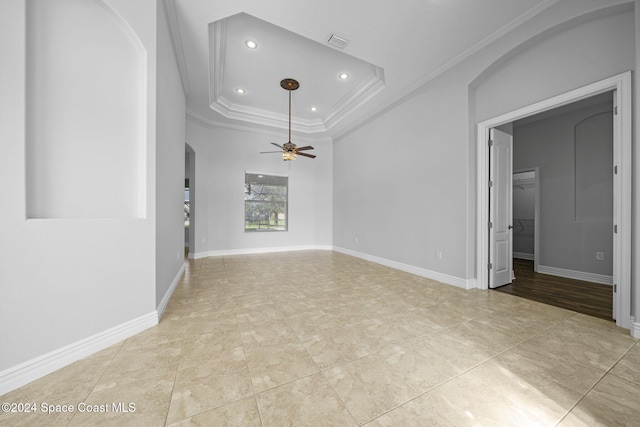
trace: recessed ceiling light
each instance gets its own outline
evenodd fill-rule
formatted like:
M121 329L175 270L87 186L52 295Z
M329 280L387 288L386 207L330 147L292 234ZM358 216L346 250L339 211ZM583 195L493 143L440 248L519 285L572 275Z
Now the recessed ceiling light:
M245 94L246 92L247 91L242 88L236 88L236 92L239 94Z
M246 39L245 44L248 48L253 49L257 48L257 43L255 41L251 40L247 40Z
M315 112L319 109L318 108L314 106L312 106L311 108L310 106L310 111Z
M345 73L341 73L340 75L339 73L339 78L343 80L345 80L349 78L349 74Z

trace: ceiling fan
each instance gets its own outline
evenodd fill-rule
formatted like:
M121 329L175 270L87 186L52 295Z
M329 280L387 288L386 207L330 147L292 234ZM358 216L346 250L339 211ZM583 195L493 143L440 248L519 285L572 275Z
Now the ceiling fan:
M260 154L273 153L282 153L284 161L294 160L297 155L310 158L315 158L316 156L311 154L300 152L314 149L312 146L298 147L291 142L291 91L295 90L299 88L299 82L291 78L287 78L280 81L280 86L289 92L289 137L288 142L282 145L271 143L281 149L281 151L260 152Z

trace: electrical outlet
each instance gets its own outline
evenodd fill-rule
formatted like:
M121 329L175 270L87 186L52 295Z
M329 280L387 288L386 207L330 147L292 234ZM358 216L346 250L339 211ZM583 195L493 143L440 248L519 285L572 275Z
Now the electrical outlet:
M443 258L443 254L442 251L438 250L436 252L436 259L442 260L441 259Z
M355 237L354 240L354 241L357 245L359 240L358 238L359 237Z
M604 252L596 252L596 260L603 261L604 259Z

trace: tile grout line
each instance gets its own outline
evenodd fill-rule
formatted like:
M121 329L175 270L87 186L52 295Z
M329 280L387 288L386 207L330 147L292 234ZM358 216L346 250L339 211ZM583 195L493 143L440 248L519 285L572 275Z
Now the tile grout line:
M556 322L541 330L536 334L529 337L518 342L512 346L479 363L471 367L457 375L430 388L424 392L392 408L384 413L365 422L370 422L425 394L449 382L494 358L510 350L528 340L540 335L560 323L575 316L577 313L575 313L571 316ZM351 363L390 348L416 340L423 337L451 329L459 325L477 320L479 318L472 318L420 335L382 347L357 358L346 361L324 368L318 367L326 380L325 372L331 369ZM329 384L352 417L355 418L333 386ZM364 321L348 325L352 326L366 322ZM294 330L294 333L300 342L300 338ZM294 380L281 384L282 385L290 383L297 380ZM298 379L300 379L308 377L315 374L311 374ZM316 360L311 356L312 360L317 364ZM288 324L287 320L284 318L285 322Z
M181 342L181 350L180 357L176 366L176 369L174 375L173 382L170 395L169 398L169 403L166 411L164 425L166 426L168 423L168 415L169 415L173 400L173 393L174 393L177 380L177 376L180 369L180 362L182 358L184 350L184 340L180 340Z
M257 394L252 379L251 371L247 359L247 351L241 335L241 342L243 346L243 352L245 360L245 366L249 374L249 378L251 385L251 396L247 396L227 402L201 412L202 413L225 406L231 403L244 399L248 397L252 397L258 411L258 416L262 426L262 415L257 403L257 396L260 394L311 376L321 373L345 409L355 421L355 418L333 386L327 379L326 372L331 369L341 366L393 347L398 346L434 333L448 330L466 322L476 321L481 317L476 317L447 327L434 330L427 333L402 340L395 343L391 343L380 348L370 352L363 356L347 361L336 364L323 369L319 366L317 361L312 357L307 348L302 342L301 336L293 331L297 341L301 344L307 354L312 360L318 371L286 382L267 389ZM569 319L574 318L576 314L575 313L570 317L557 321L535 334L520 341L506 349L471 367L451 378L430 388L426 391L387 411L385 413L373 418L367 422L374 420L411 401L425 394L432 392L436 389L487 362L492 359L494 359L527 341L541 335L545 332L563 322ZM256 268L261 267L250 257L242 257L244 262L242 265L248 267L254 276L249 280L255 280L259 281L263 279L256 274ZM627 350L627 352L602 375L573 407L572 409L602 380L625 355L629 353L635 344ZM222 256L223 265L225 269L223 274L227 274L236 271L236 264L231 262L228 266ZM202 279L202 273L205 269L205 262L198 264L198 270L197 275L190 276L194 278ZM100 378L89 392L88 396L91 394L108 368L108 363ZM179 370L177 367L175 374L171 395L172 396L175 389L177 374ZM238 295L250 295L258 292L257 290L251 290ZM238 320L237 313L237 308L230 312L236 319L236 324ZM109 363L122 351L122 347L120 347ZM170 401L165 420L166 425L171 403ZM244 307L248 309L261 307L264 303L255 307ZM184 351L184 346L181 349L181 358ZM290 325L284 317L286 325ZM352 325L363 323L364 322L357 322ZM234 298L238 296L233 294ZM497 330L500 329L493 327Z
M240 336L240 341L242 345L243 349L244 360L247 371L249 374L249 382L251 386L251 397L253 398L255 406L257 410L260 423L261 426L263 426L262 417L261 411L258 402L257 396L253 382L253 376L251 372L251 369L248 362L247 356L247 352L246 348L242 339L242 335L240 331L238 325L238 332ZM235 310L234 310L233 314L236 319L236 323L238 323L238 319Z
M406 404L428 393L432 392L436 389L450 382L493 359L509 351L525 342L538 336L562 322L574 317L577 313L576 313L570 317L554 323L534 335L522 340L500 352L499 352L483 361L440 383L433 386L421 393L408 400L369 420L362 424L362 425L381 417ZM471 319L460 323L470 322L477 319ZM449 329L458 325L454 325L445 329Z
M633 349L633 347L637 345L638 341L637 340L625 351L626 352L615 361L600 377L583 395L563 416L558 422L556 426L560 424L586 397L605 377L610 374L625 381L629 381L624 378L619 377L619 376L612 373L611 372L614 367Z
M122 350L124 343L127 339L123 340L118 349L114 354L112 358L109 360L101 374L86 395L83 400L85 403L89 396L94 392L95 388L100 382L107 370L111 364ZM73 416L69 420L67 424L68 427L72 422L78 412L75 412Z
M293 332L298 342L302 347L306 353L311 359L318 370L319 371L297 378L296 378L268 389L259 393L263 393L294 382L302 379L309 378L315 375L321 374L323 378L329 386L333 392L335 396L342 405L349 415L354 421L358 425L357 420L339 394L328 380L324 374L323 370L309 352L307 348L301 340L299 336L287 321L286 318L281 318ZM258 411L260 414L260 410L258 406Z
M247 362L246 351L240 332L239 328L236 324L235 328L239 330L237 330L243 349L244 360L246 369L249 373L249 381L251 388L251 396L240 397L220 404L220 405L210 408L204 410L195 414L193 414L175 422L180 422L193 417L225 406L242 400L248 397L253 398L259 417L261 426L262 426L262 421L259 407L257 403L256 395L252 379L250 367ZM235 310L228 310L235 318L237 325L238 321ZM165 427L167 424L168 416L171 403L170 402L165 421ZM175 378L172 390L171 397L173 397L173 393L175 389ZM178 367L176 370L176 380L180 365L178 362ZM228 271L224 270L223 274L226 275ZM212 331L212 333L219 332L217 331ZM181 352L184 351L182 347Z

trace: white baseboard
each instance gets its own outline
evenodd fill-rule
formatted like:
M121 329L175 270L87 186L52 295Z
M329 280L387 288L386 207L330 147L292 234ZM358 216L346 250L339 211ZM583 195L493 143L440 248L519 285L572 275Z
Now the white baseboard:
M464 279L433 271L414 266L383 258L339 247L333 247L333 250L349 255L389 267L434 280L450 285L465 289L472 289L476 287L476 279Z
M231 249L207 251L189 254L189 259L197 259L214 256L219 256L240 255L249 254L266 253L283 252L309 250L332 250L332 246L318 245L302 245L300 246L270 247L260 248L251 248Z
M540 265L539 264L537 272L540 273L575 279L580 280L597 283L609 285L613 286L613 277L611 276L597 274L593 273L583 272L552 267Z
M183 263L177 274L172 282L172 283L160 302L157 308L158 319L161 319L166 308L170 300L170 299L174 292L181 279L186 267L186 263Z
M476 287L476 279L464 279L425 269L371 255L338 247L326 245L305 245L301 246L276 247L258 248L250 248L208 251L188 254L190 259L198 259L213 256L221 256L251 254L260 253L279 252L309 250L332 250L386 266L451 285L465 289L472 289Z
M0 396L37 379L101 350L154 326L158 324L158 313L154 311L89 337L65 346L7 369L0 372Z
M634 316L631 316L631 336L639 340L640 336L640 322L636 322Z
M513 258L528 260L534 261L534 254L525 253L521 252L513 252L513 255L512 253Z

